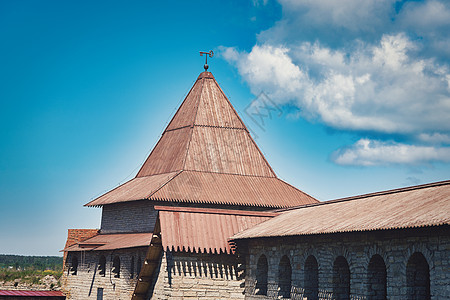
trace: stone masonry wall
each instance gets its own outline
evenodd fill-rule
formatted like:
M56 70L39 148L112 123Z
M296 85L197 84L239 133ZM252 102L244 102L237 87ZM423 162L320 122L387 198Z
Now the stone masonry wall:
M429 265L431 299L450 299L450 243L449 226L428 228L352 233L265 239L256 239L249 242L248 246L246 278L246 299L268 299L268 296L255 295L255 286L258 260L263 253L268 261L267 295L272 294L272 299L277 297L278 282L279 266L281 258L285 255L289 258L292 270L292 298L302 299L305 285L305 260L312 255L317 260L318 268L318 281L319 299L333 299L333 264L338 257L343 257L347 260L350 272L350 299L370 299L368 280L368 266L372 257L377 254L382 258L386 267L386 285L387 299L396 300L407 299L407 280L406 268L409 260L414 253L421 253ZM413 299L424 299L417 297Z
M104 205L102 209L101 232L104 233L137 232L152 232L157 218L157 213L154 209L154 204L147 200L135 201L123 203L119 203Z
M98 299L97 294L102 287L103 291L103 299L108 300L129 300L134 290L137 278L138 265L139 261L143 263L146 253L146 247L140 247L138 248L125 249L110 251L93 251L81 253L82 252L69 252L61 281L62 283L62 290L68 299ZM115 278L112 269L113 260L117 255L120 259L120 278ZM77 275L71 275L70 268L73 255L77 255L78 265ZM106 257L106 271L103 277L99 271L99 261L101 254ZM134 257L134 267L131 267L132 257ZM134 268L133 277L131 275L131 270Z
M220 254L199 254L183 252L164 252L160 267L159 275L154 285L151 299L244 299L244 280L242 272L238 270L237 260L234 255Z

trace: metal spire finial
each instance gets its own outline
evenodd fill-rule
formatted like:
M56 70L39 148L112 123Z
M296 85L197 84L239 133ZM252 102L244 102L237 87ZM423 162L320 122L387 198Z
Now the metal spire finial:
M208 57L213 57L214 53L211 49L209 52L206 52L200 51L200 56L204 56L202 55L205 54L206 59L204 67L204 68L206 72L209 67L207 63L207 57L210 56Z

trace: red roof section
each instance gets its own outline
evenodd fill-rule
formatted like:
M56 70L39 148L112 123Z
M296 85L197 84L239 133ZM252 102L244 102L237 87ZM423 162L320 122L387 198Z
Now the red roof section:
M138 247L149 246L153 233L125 233L123 234L99 234L93 237L66 248L63 251L67 252L72 251L92 251L109 250Z
M77 244L77 243L85 240L94 236L98 234L99 230L97 229L68 229L68 235L64 249L65 248ZM64 253L63 258L63 265L65 265L65 261L66 259L67 253Z
M313 204L289 210L270 220L233 236L233 239L238 239L321 234L344 232L366 231L433 226L450 225L450 181L444 181L429 184L393 190L358 196Z
M234 254L234 250L228 242L228 239L235 234L246 229L268 220L277 215L277 213L248 211L198 208L167 207L163 206L155 206L155 210L159 210L159 216L161 227L161 236L163 248L168 251L182 251L217 254L222 253Z
M21 296L28 297L65 297L65 295L60 291L38 291L18 290L0 290L0 296L17 296L17 297Z
M89 206L102 205L127 201L132 201L144 199L173 202L201 203L252 206L272 208L283 208L318 202L314 198L275 177L264 177L188 171L182 171L144 177L135 178L106 194L87 204Z
M268 207L273 208L283 208L319 202L312 197L278 179L229 101L210 72L202 72L199 77L167 127L157 144L143 165L135 178L85 205L90 206L99 206L107 204L145 199L154 200Z

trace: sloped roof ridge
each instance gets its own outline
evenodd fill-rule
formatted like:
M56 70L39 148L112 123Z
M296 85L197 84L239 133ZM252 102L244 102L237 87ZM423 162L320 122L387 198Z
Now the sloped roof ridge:
M163 134L168 131L174 130L191 126L194 124L195 119L195 115L194 114L194 119L190 125L183 126L170 129L169 129L171 124L174 122L175 118L179 112L182 108L184 103L189 97L189 96L194 89L195 85L200 78L200 75L195 81L194 83L187 94L184 98L180 105L178 107L175 113L171 118L170 121L166 127L163 132ZM198 106L198 104L197 103L197 108ZM198 102L198 98L197 100L197 102ZM199 98L200 96L197 97Z
M242 120L237 112L223 91L220 86L217 82L213 76L213 78L214 82L222 94L223 95L233 111L242 124L246 131L251 141L254 145L262 157L269 169L275 177L277 177L276 173L274 171L271 166L268 162L265 156L260 149L254 140L251 136L245 124Z
M273 211L277 212L282 212L309 207L325 205L351 201L363 199L378 196L393 194L423 189L433 187L441 186L446 185L450 185L450 180L441 181L424 184L399 188L388 190L370 193L359 195L329 200L324 201L316 203L302 205L293 207L277 209Z
M195 172L200 173L219 174L227 175L240 176L249 177L268 178L279 179L276 175L274 176L267 176L261 175L247 174L231 173L210 171L200 170L188 169L184 169L181 171Z
M250 210L222 209L214 208L192 207L166 206L160 205L156 205L153 209L160 211L185 212L195 213L214 214L232 215L255 216L264 216L273 217L279 215L280 213L273 212L269 211L258 211Z
M182 165L183 171L186 167L186 162L189 152L191 142L194 131L192 130L191 130L189 138L186 144L186 147L182 163ZM197 117L198 111L200 105L201 97L201 93L198 94L198 99L196 102L196 106L194 116L191 127L192 127L195 125ZM203 90L204 82L203 80L201 83L201 89L199 90ZM196 80L198 81L200 77L199 75L199 78ZM152 196L154 194L153 192ZM149 199L151 197L150 195Z

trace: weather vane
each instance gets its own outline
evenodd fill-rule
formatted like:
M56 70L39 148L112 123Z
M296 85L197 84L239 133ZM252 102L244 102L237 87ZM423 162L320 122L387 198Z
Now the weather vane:
M206 72L209 67L207 63L207 60L208 56L211 57L213 57L214 53L211 49L209 52L206 52L200 51L200 56L204 56L202 55L205 54L206 59L204 67L204 68Z

